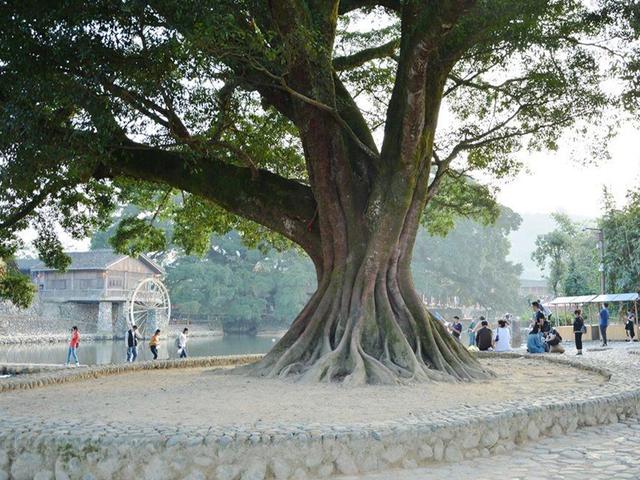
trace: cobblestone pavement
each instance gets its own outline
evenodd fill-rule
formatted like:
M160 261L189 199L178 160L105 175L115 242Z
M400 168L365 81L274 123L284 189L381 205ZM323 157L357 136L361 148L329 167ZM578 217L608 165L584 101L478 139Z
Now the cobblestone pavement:
M466 479L481 480L540 480L544 479L565 480L605 479L634 480L640 478L640 456L637 449L640 444L640 423L635 418L631 421L602 427L593 427L579 430L567 436L548 438L518 448L508 454L498 455L455 463L411 470L387 472L362 476L339 477L339 480L462 480Z
M542 480L546 479L563 480L640 480L640 419L634 418L621 423L596 427L582 428L568 435L546 438L518 447L509 453L416 469L391 471L366 475L337 477L336 480L475 480ZM583 357L585 362L609 368L620 368L620 360L625 358L631 349L637 349L637 344L618 343L607 349L602 349L594 342L590 342ZM571 346L566 353L573 354Z
M362 425L310 424L254 425L249 429L215 424L205 418L202 426L185 429L181 424L134 428L128 424L107 424L104 418L78 424L76 418L39 420L30 417L0 416L0 479L78 479L127 480L141 478L242 480L338 478L345 480L527 480L640 479L640 387L637 382L640 369L640 345L620 343L605 349L589 344L583 357L575 357L575 347L567 345L567 355L540 355L541 367L560 383L564 380L553 372L553 364L566 365L570 357L579 377L582 370L598 371L611 379L607 382L577 388L568 394L551 387L522 401L492 402L485 406L466 407L463 398L456 398L457 408L432 412L427 415ZM171 368L197 365L211 367L230 361L225 358L117 365L39 373L1 381L12 388L34 388L45 384L66 382L151 368ZM497 360L508 363L519 355L491 354ZM487 384L486 395L492 398L491 384ZM236 362L248 357L233 357ZM594 427L576 429L586 424Z

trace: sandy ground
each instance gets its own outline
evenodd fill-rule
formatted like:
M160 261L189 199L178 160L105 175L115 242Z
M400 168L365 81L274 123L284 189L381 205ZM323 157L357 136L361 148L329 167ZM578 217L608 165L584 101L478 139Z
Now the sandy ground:
M17 391L0 394L0 412L5 415L47 420L63 419L82 423L95 421L150 426L162 424L202 426L217 425L252 425L258 422L299 424L316 423L368 423L425 414L438 410L454 410L461 405L493 404L497 409L502 401L532 398L537 395L556 394L575 388L588 388L606 381L600 375L562 366L521 359L491 359L482 362L497 374L497 378L484 382L461 384L444 383L395 387L374 386L357 388L344 388L338 385L302 385L287 381L258 379L232 375L222 375L210 369L165 370L147 371L23 391Z

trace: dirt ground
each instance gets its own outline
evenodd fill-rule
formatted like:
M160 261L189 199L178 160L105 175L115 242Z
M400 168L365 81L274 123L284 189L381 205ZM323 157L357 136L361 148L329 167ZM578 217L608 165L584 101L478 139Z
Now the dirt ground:
M374 386L354 388L344 388L338 385L303 385L288 381L250 378L234 375L223 375L211 369L179 369L146 371L23 391L16 391L0 394L0 411L4 415L46 420L63 419L81 423L99 421L103 423L153 426L164 424L189 426L275 424L305 424L314 423L355 424L398 419L440 410L449 410L453 413L462 405L492 404L499 408L501 402L519 399L523 401L552 393L557 395L572 389L588 388L606 382L602 376L581 370L521 358L481 360L485 365L497 374L496 378L485 382L452 384L444 383L389 387Z

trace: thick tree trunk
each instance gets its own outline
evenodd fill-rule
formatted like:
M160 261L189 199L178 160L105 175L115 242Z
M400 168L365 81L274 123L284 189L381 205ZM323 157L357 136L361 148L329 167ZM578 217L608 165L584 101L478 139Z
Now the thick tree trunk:
M465 348L448 334L443 325L427 312L413 285L409 265L417 220L412 214L413 201L406 214L388 213L378 229L370 234L367 242L361 246L335 245L340 252L346 252L344 259L323 270L317 290L285 335L261 362L248 367L250 372L259 376L274 377L293 376L304 382L326 382L337 381L346 384L391 384L416 381L463 381L486 378L492 374L483 369ZM414 192L414 202L420 192Z
M454 380L468 380L486 378L490 374L482 369L465 348L448 334L443 325L428 313L415 291L409 273L398 269L397 265L386 263L364 275L358 274L354 264L324 274L318 289L286 334L261 362L250 367L252 373L269 377L297 376L302 382L340 381L346 384L391 384L407 381Z
M449 65L437 63L433 42L413 30L411 18L406 18L403 34L403 47L385 129L385 138L380 154L370 154L377 149L370 136L360 136L370 149L368 155L327 109L303 101L295 103L292 117L300 132L311 186L317 207L317 223L322 253L320 262L316 262L319 280L318 289L285 335L262 361L248 368L254 374L271 377L294 376L305 382L338 381L347 384L392 384L400 382L449 380L466 381L490 376L463 346L449 336L443 325L428 313L413 286L410 268L411 255L421 215L428 200L433 143L441 97ZM343 101L348 95L334 75L318 75L317 66L325 63L328 71L332 70L329 49L313 50L292 59L287 79L292 88L346 116L359 132L366 131L366 122L359 116L354 102ZM292 50L298 45L292 37ZM315 54L314 64L308 64Z

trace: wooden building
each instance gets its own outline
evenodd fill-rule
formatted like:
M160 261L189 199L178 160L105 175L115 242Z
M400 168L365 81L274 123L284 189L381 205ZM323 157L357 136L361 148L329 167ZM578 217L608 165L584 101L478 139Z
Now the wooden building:
M34 259L21 259L17 261L18 268L32 279L38 290L39 302L46 304L61 304L78 306L75 310L96 316L96 333L108 335L112 334L121 335L127 324L128 318L128 304L133 292L142 281L148 278L157 278L164 275L164 269L145 256L134 258L105 249L82 252L67 252L72 261L67 270L63 272L47 267L42 261ZM75 311L66 307L65 312Z
M544 302L550 300L553 294L546 279L537 280L527 279L520 279L520 286L519 290L520 296L530 301L540 300Z

